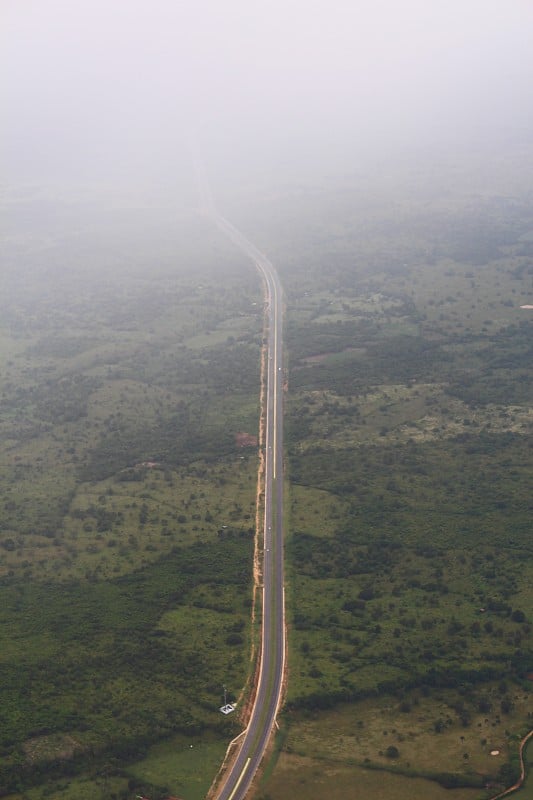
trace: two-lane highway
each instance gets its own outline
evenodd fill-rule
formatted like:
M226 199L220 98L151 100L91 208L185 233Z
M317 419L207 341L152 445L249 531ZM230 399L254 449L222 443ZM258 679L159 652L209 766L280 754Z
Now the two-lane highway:
M203 211L240 250L252 259L264 278L268 313L267 361L264 438L265 454L264 487L264 529L262 635L259 676L253 708L247 728L240 740L240 747L217 792L217 800L243 800L260 765L272 732L281 700L285 660L285 619L283 574L283 429L282 290L276 270L267 257L227 220L218 213L212 200L203 166L197 162L197 174Z

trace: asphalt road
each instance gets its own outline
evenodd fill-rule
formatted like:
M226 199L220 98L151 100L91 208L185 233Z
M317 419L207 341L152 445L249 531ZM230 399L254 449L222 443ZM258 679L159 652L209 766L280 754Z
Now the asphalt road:
M240 250L253 260L265 280L268 312L267 378L265 431L264 538L262 640L260 670L255 700L248 726L240 741L239 750L217 793L218 800L242 800L246 795L261 762L271 736L281 699L285 657L285 631L283 569L283 434L282 289L276 270L267 257L258 250L250 241L217 211L211 198L206 177L200 165L197 169L203 211Z

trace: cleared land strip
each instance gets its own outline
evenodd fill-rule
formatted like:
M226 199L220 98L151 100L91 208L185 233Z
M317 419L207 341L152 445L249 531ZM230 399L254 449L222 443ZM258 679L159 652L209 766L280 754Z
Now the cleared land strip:
M272 733L277 713L281 702L285 664L285 627L283 573L283 433L282 383L283 375L282 352L282 289L276 270L267 257L227 220L218 213L214 205L205 173L201 165L197 164L197 173L203 213L246 255L251 258L262 275L265 283L268 321L264 439L265 457L264 483L263 580L262 632L259 675L254 702L249 721L232 762L214 794L220 800L242 800L246 795L259 768Z

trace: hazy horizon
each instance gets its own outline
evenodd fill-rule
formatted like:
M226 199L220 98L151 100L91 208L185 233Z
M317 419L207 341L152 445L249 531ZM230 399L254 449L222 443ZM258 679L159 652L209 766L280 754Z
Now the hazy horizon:
M198 138L207 161L222 181L249 170L277 172L351 168L362 160L465 146L472 148L530 139L533 128L530 87L533 82L533 5L522 0L434 4L413 0L400 5L392 2L245 2L241 0L192 2L79 0L73 4L56 0L6 0L3 11L3 106L6 112L4 139L4 182L48 181L72 184L91 182L138 184L140 191L171 196L188 174L187 140Z

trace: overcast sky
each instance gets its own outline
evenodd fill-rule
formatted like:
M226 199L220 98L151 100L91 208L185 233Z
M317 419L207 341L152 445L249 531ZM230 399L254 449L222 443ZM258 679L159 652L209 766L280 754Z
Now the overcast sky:
M2 0L2 108L7 111L3 150L15 176L98 174L110 168L156 175L172 172L190 129L198 133L205 149L230 165L244 158L284 163L305 154L311 163L336 147L353 156L371 146L386 153L407 142L419 143L496 135L520 136L532 130L533 43L533 1L525 0L241 0Z

